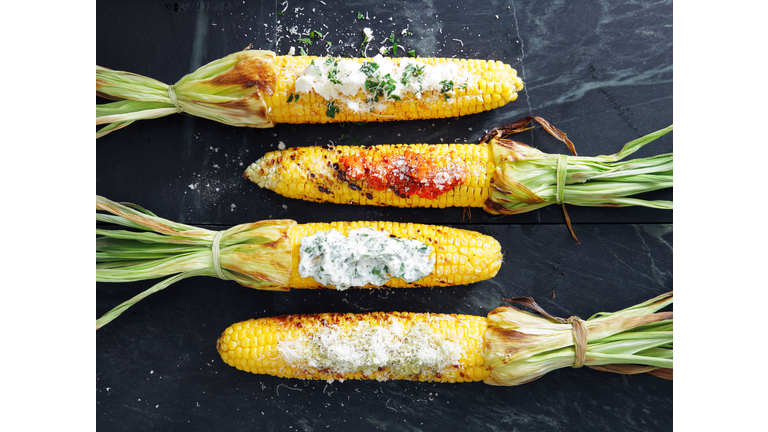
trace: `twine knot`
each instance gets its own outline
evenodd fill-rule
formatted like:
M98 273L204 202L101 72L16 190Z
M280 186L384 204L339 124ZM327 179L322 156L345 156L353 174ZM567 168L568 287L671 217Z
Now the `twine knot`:
M564 201L565 185L567 173L567 155L563 154L559 154L557 165L556 174L556 200L557 204L563 204Z
M213 266L216 273L218 277L225 280L229 279L226 275L221 268L220 255L220 242L224 231L218 231L215 236L213 240L212 246Z
M573 368L579 368L583 366L586 358L587 342L587 332L582 320L575 316L568 318L567 322L572 325L572 330L576 355L575 362Z
M168 88L168 94L171 101L174 106L175 106L177 113L181 113L184 109L180 106L176 96L175 90L173 85L169 85Z

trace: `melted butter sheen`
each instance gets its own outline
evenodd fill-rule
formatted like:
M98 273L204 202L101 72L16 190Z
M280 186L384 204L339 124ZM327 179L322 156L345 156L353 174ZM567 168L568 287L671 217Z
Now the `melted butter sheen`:
M300 254L299 272L302 277L311 277L320 284L342 290L355 286L363 286L369 283L378 286L382 286L393 277L400 278L410 283L418 280L434 272L435 259L432 247L416 240L404 239L389 236L389 232L376 230L366 227L351 230L346 237L334 229L327 232L321 232L302 238Z

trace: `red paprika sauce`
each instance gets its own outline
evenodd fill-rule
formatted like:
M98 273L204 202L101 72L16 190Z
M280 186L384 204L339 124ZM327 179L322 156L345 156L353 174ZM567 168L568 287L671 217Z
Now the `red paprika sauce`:
M426 153L417 153L407 149L402 154L393 152L359 152L353 155L339 157L347 179L363 180L374 190L380 191L390 188L397 195L404 198L414 195L428 199L434 199L453 188L458 184L462 184L466 181L467 173L466 165L460 159L453 157L453 152L442 156L437 155L431 150ZM447 158L447 163L439 163L439 157Z

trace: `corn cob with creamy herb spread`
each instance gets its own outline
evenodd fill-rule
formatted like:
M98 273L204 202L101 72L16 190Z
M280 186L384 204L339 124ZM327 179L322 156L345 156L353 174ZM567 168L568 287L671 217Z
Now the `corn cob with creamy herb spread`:
M97 134L97 138L140 119L156 118L182 112L237 126L266 128L281 123L373 122L381 121L457 117L493 109L515 100L524 86L515 69L499 61L435 58L386 58L381 56L351 59L334 57L276 56L272 51L244 50L215 61L186 76L171 86L149 78L97 66L96 77L97 95L119 102L97 105L97 125L106 124Z
M541 312L539 316L508 306L499 307L485 317L464 315L399 312L385 313L330 313L262 318L236 323L225 330L217 342L217 349L225 363L245 371L287 378L333 380L361 379L454 382L482 381L494 385L516 385L531 381L554 369L585 366L606 371L629 374L648 372L667 379L672 379L672 312L656 312L673 302L671 291L634 307L610 314L600 314L583 321L574 316L567 320L549 316L530 298L509 299Z
M97 195L97 209L112 214L97 213L97 221L122 225L149 232L97 229L97 257L96 282L124 282L169 277L143 293L114 309L106 323L138 300L183 278L193 276L210 276L233 280L244 286L265 290L275 290L333 288L341 290L354 287L365 288L395 288L449 286L469 284L494 277L502 264L501 246L494 238L472 231L448 227L408 223L366 221L298 224L292 220L270 220L235 226L225 231L214 231L169 221L132 205L116 203Z

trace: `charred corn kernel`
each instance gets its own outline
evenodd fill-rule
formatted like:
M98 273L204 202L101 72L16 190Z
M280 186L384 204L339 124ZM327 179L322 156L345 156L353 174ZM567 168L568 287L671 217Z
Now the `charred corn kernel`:
M234 325L227 329L217 343L218 352L226 363L244 371L287 378L337 380L355 379L400 380L450 382L480 381L487 378L491 372L485 367L483 352L487 318L464 315L405 313L399 312L385 313L377 312L364 314L337 314L289 315L280 317L255 319ZM255 333L267 333L273 336L269 343L245 334L253 327ZM233 334L238 334L237 342L227 339ZM246 346L256 348L246 350Z
M457 206L482 207L488 196L495 165L491 144L441 145L417 144L413 145L384 145L365 147L351 146L291 148L269 153L248 167L243 176L263 187L287 197L319 202L407 207L446 207Z
M435 265L432 273L411 283L399 278L391 278L383 286L393 288L465 285L494 277L500 268L502 260L501 246L494 238L476 232L447 227L418 224L389 222L361 221L359 222L343 222L299 224L291 228L289 236L292 243L290 279L287 284L292 288L323 288L322 284L309 277L302 277L299 271L299 263L301 259L301 239L321 231L328 232L333 229L346 236L352 230L363 227L368 227L381 231L387 231L390 235L403 239L415 240L433 247L435 256ZM463 252L458 252L461 242L473 240L480 246L472 247L462 247ZM476 266L474 262L481 262L486 265ZM465 263L462 267L458 267L458 263ZM375 286L366 285L369 289Z

